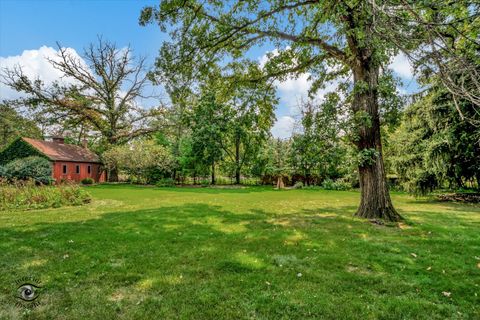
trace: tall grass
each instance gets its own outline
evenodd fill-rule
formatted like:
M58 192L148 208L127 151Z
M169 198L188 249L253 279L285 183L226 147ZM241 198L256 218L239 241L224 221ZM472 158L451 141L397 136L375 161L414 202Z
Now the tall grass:
M74 184L46 185L38 185L31 181L14 181L8 182L0 179L0 211L16 209L30 209L53 208L64 206L74 206L91 202L91 197L85 190Z

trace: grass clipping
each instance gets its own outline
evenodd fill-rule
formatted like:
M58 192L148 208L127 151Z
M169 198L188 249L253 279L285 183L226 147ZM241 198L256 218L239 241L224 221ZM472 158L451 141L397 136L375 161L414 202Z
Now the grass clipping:
M0 211L19 209L32 209L55 208L63 206L76 206L85 204L90 202L91 198L90 194L78 186L74 184L44 185L39 185L32 181L16 181L10 182L4 181L0 181Z

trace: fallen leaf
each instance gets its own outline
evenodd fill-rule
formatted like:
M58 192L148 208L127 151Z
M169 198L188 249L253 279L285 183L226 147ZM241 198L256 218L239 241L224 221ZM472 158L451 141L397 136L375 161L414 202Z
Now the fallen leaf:
M429 266L427 269L427 271L429 271L433 268Z
M415 253L411 253L411 255L415 258L417 258L417 255Z
M267 281L265 282L269 287L271 284L271 283Z
M401 223L398 223L399 228L402 229L408 229L412 228L408 225L404 223L400 222Z
M480 270L480 263L478 263L477 266Z
M441 293L446 297L450 297L451 293L452 292L448 292L444 291Z

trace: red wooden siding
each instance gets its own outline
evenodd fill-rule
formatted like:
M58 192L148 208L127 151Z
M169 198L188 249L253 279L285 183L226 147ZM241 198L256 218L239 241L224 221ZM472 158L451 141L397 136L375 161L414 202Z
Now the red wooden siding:
M95 182L106 182L106 174L101 165L97 163L72 162L62 161L57 161L52 163L53 167L53 178L58 182L65 180L69 180L79 182L83 179L89 177L95 180ZM66 167L66 174L63 173L63 168L64 164ZM77 173L77 166L79 166L79 173ZM88 170L88 165L91 169L89 174Z

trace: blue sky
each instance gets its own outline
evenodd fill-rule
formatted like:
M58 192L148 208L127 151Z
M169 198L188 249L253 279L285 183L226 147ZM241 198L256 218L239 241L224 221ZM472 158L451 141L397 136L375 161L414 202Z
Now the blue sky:
M145 0L141 1L129 0L58 0L54 1L48 0L0 0L0 56L19 55L24 49L37 49L43 46L55 47L56 40L66 47L71 47L79 51L85 46L96 39L97 35L102 35L106 38L117 43L119 47L131 45L137 53L148 56L153 61L165 36L154 26L141 27L138 23L138 17L141 10L144 6L157 4L158 0Z
M161 44L167 37L154 25L143 27L139 26L138 21L139 13L144 6L158 4L158 0L4 0L0 0L0 64L3 68L14 62L29 65L32 72L51 72L46 77L52 77L56 74L45 67L43 62L39 62L37 53L44 54L50 52L49 48L56 48L56 41L60 42L62 46L73 48L76 52L81 53L83 48L100 36L116 43L118 47L124 47L130 45L136 54L146 56L149 63L153 64ZM278 84L278 94L280 98L280 103L277 108L277 116L278 122L272 131L275 136L284 137L289 135L295 114L295 106L299 99L306 94L309 84L306 76L290 80ZM394 63L394 69L408 86L405 91L410 91L415 87L406 60L400 57ZM267 44L263 47L254 49L249 52L249 57L260 60L266 52L275 49ZM8 91L0 86L0 98L8 97ZM26 55L25 50L31 50Z

